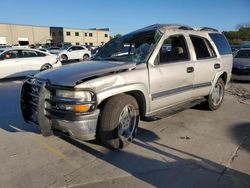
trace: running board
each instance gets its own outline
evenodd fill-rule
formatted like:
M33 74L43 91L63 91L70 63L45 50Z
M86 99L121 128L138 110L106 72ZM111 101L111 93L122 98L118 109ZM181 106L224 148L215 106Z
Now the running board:
M200 98L195 100L182 103L168 108L164 109L152 114L149 115L151 116L146 116L141 118L142 121L154 121L162 119L173 115L177 113L185 110L200 104L203 102L207 101L206 100L205 98Z

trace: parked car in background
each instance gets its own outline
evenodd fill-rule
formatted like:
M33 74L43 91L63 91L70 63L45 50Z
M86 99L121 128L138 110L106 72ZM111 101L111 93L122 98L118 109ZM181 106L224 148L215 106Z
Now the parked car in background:
M49 52L49 53L58 55L61 51L62 50L58 47L51 47L47 49Z
M241 48L235 55L233 61L232 79L235 80L250 81L250 48Z
M40 48L36 49L44 52L50 53L47 49L43 48Z
M87 140L98 138L106 145L117 149L125 147L132 142L137 132L139 119L146 119L164 111L166 115L202 102L207 109L216 110L222 105L225 89L231 79L232 63L232 55L230 47L224 35L216 30L205 28L192 28L187 26L173 25L163 25L157 24L133 32L124 36L112 40L102 47L92 61L67 65L61 68L39 73L25 81L22 88L21 101L21 107L24 120L29 123L33 122L39 126L43 135L48 136L52 134L52 130L60 130L76 139ZM38 90L29 89L34 87ZM36 101L31 103L28 101Z
M12 48L11 47L10 45L0 45L0 49Z
M59 61L57 56L44 52L38 50L22 48L18 48L0 49L0 79L7 78L25 76L29 75L33 75L38 72L41 71L61 66L61 62Z
M86 47L82 46L73 46L67 47L68 46L61 48L62 50L59 54L60 60L65 61L70 60L81 59L86 60L90 59L91 55L91 53Z

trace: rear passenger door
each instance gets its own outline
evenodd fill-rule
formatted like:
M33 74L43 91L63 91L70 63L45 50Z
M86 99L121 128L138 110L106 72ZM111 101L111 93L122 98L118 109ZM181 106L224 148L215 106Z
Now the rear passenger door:
M161 109L178 103L183 102L192 98L193 88L194 68L194 64L191 60L185 37L182 35L170 35L163 38L163 42L159 42L160 50L158 46L155 50L154 54L157 54L153 66L150 62L149 67L150 91L152 100L151 105L151 111L153 112Z
M208 95L210 91L212 83L212 82L216 74L221 68L221 63L217 57L215 51L212 46L210 42L207 38L200 36L194 35L190 35L191 42L193 46L195 56L194 57L194 86L194 97L198 97Z

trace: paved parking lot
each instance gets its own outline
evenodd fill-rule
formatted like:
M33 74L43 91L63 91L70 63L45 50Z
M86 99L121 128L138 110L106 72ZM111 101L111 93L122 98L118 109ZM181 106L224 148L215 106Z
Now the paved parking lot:
M127 149L120 151L112 151L102 146L97 141L89 142L78 142L65 137L53 136L46 138L42 137L35 126L27 125L22 119L20 112L19 101L21 80L13 80L11 81L0 82L0 103L1 107L0 120L0 187L59 187L63 186L78 187L165 187L250 187L250 83L234 83L227 93L223 105L218 111L212 112L195 108L183 111L173 116L152 122L140 122L140 128L137 139Z

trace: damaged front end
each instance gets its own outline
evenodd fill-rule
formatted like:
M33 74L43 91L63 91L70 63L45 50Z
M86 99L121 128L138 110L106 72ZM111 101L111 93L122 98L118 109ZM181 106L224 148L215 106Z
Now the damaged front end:
M32 77L29 77L24 83L22 88L21 97L21 107L22 113L24 120L28 123L32 122L39 126L41 131L44 136L48 136L52 134L52 130L59 130L67 133L71 136L77 139L83 140L87 140L95 138L96 129L99 112L96 108L97 104L97 99L96 95L94 91L90 89L83 89L77 88L52 85L49 80Z

